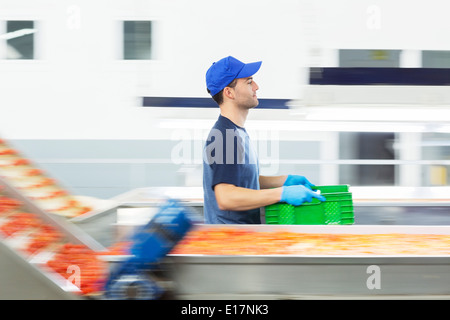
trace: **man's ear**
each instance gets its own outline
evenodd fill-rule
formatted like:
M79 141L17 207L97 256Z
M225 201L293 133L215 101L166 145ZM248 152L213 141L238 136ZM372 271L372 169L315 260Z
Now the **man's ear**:
M223 95L230 99L234 99L234 89L230 87L225 87L223 91Z

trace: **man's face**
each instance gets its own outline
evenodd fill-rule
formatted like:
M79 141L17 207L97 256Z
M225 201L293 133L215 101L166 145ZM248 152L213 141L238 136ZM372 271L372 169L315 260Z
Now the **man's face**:
M235 102L238 106L242 108L249 109L256 107L259 103L256 95L256 91L260 88L253 79L251 76L247 78L241 78L237 79L237 83L234 89L235 93Z

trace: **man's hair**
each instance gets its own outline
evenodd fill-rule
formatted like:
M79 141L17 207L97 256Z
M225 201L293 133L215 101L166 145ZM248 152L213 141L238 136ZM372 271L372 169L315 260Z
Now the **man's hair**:
M220 106L223 102L223 89L213 96L212 97L215 102ZM237 83L237 79L235 79L229 83L226 87L230 87L233 88L235 87ZM207 87L207 92L210 93L210 91Z

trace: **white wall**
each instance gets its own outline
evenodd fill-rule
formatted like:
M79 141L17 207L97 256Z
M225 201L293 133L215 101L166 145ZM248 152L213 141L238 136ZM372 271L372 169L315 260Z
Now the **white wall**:
M29 61L0 60L0 137L11 139L158 139L165 131L159 127L159 118L182 117L215 119L218 110L163 110L140 107L140 96L173 96L206 97L204 74L212 62L227 55L232 55L246 62L263 60L262 68L255 78L260 86L259 98L302 98L302 88L306 83L306 68L311 65L334 66L337 60L336 49L365 49L450 50L448 11L449 6L445 0L413 1L349 0L345 1L323 0L248 0L244 1L180 0L81 0L77 1L57 0L1 0L0 5L0 20L28 19L38 21L35 41L37 60ZM150 19L155 21L154 35L155 61L120 61L121 43L121 26L119 21L124 19Z

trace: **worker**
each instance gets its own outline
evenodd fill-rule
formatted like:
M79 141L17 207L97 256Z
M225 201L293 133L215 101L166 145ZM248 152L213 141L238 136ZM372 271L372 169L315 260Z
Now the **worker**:
M243 63L230 55L212 64L206 73L206 84L208 92L219 106L220 114L209 134L203 150L203 179L205 224L261 224L260 208L278 202L283 202L297 206L305 202L310 202L314 197L324 202L325 198L310 188L314 186L305 176L296 175L264 176L259 174L259 164L257 155L252 147L245 125L246 119L250 109L254 108L259 104L256 93L259 88L253 77L260 67L262 62Z

